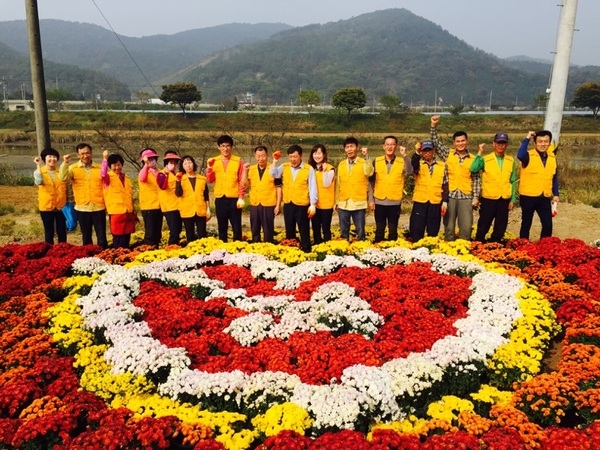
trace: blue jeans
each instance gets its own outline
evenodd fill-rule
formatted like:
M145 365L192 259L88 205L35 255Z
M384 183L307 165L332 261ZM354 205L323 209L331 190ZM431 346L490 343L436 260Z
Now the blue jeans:
M350 236L350 220L352 220L356 229L357 240L365 240L365 221L366 209L355 210L349 211L351 210L338 209L339 221L341 236L344 239L349 240Z

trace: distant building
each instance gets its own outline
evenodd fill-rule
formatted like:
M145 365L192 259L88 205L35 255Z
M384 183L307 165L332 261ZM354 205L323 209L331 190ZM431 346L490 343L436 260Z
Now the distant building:
M30 100L6 100L7 105L9 111L31 111L33 110L32 103Z

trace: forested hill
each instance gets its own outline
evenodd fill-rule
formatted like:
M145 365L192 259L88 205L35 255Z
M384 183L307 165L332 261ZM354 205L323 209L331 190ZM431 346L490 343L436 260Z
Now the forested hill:
M61 64L46 60L44 60L44 70L47 90L58 89L70 93L74 98L89 100L99 94L103 100L114 100L131 98L129 88L123 83L112 77L90 69L84 69L71 65ZM30 61L28 55L20 53L0 42L0 76L6 87L7 99L21 98L23 88L28 98L32 95Z
M400 95L405 103L434 102L435 91L446 105L462 101L466 104L488 104L491 93L493 102L514 104L515 97L528 101L546 89L547 77L509 68L498 58L475 48L450 34L439 26L404 9L391 9L361 15L351 19L320 25L311 25L282 32L264 41L238 48L236 52L229 52L190 73L188 78L197 83L207 100L217 100L237 92L252 92L264 102L289 102L297 97L299 89L317 90L327 98L342 87L357 86L364 87L369 98L391 93Z
M268 37L280 31L292 28L288 25L279 23L247 24L230 24L192 30L169 35L155 35L150 27L148 31L148 36L137 38L118 35L135 61L133 62L115 35L105 28L91 24L48 19L44 19L39 21L44 59L99 71L107 75L112 76L129 85L132 91L148 88L144 76L152 82L192 65L211 54L243 43L255 42ZM26 21L0 21L0 42L26 55L28 51ZM141 73L135 63L142 69Z

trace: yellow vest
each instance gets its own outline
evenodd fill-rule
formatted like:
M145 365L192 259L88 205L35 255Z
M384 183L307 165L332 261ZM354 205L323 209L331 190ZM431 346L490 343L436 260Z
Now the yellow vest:
M250 186L249 198L251 206L256 206L261 205L267 207L272 207L276 205L277 201L275 182L269 171L271 164L268 163L263 174L262 179L259 177L258 166L257 164L250 166L248 173L248 178Z
M495 153L490 153L484 157L484 162L485 166L482 175L482 197L489 199L500 199L498 198L509 199L512 197L512 186L510 181L514 160L512 156L505 155L501 171L496 158Z
M315 171L316 184L317 184L318 199L316 207L320 209L332 209L335 204L335 175L331 184L327 187L324 186L323 181L324 175L332 166L325 162L322 167L323 171Z
M167 187L163 190L159 188L158 194L159 202L162 212L167 212L174 211L178 210L178 206L179 198L175 195L176 181L176 177L173 173L164 171L163 172L167 177Z
M305 164L297 171L295 181L293 178L291 164L288 162L283 164L282 178L283 188L283 203L293 203L299 206L306 206L310 204L309 191L309 181L310 166Z
M474 157L469 153L469 156L464 158L462 166L460 163L459 156L452 150L446 161L448 173L449 192L452 192L458 189L464 194L468 195L472 195L472 183L470 167Z
M368 180L364 172L364 164L368 164L365 160L359 157L357 157L355 162L351 171L349 172L347 160L343 160L338 167L339 197L339 201L344 202L351 198L354 201L366 201L367 199Z
M139 201L141 210L151 210L160 209L159 196L160 189L157 182L156 176L148 170L148 174L146 182L139 182Z
M104 207L104 199L103 186L101 176L101 168L94 163L89 169L82 167L81 168L77 162L70 167L72 174L72 187L76 206L80 205L82 206L91 203Z
M419 173L415 175L415 184L413 196L413 201L421 203L429 202L432 204L440 204L442 201L442 189L444 178L444 163L437 161L434 164L433 173L430 175L429 167L427 163L422 162Z
M402 158L396 157L388 173L385 155L376 158L374 166L376 175L374 189L374 198L381 200L400 201L402 200L404 185L404 161Z
M108 187L104 188L104 199L106 206L107 213L110 215L115 215L133 212L133 194L132 183L128 176L124 176L124 183L119 179L118 175L111 171L108 172L110 182Z
M204 197L204 193L206 185L206 177L198 174L196 176L195 189L193 188L191 183L187 174L184 174L181 181L183 193L182 197L179 198L179 210L182 218L188 218L196 216L205 217L206 215L206 201Z
M537 150L533 149L529 151L529 164L525 167L521 167L519 189L519 194L527 196L537 196L552 197L552 180L557 168L556 158L553 152L549 151L545 167Z
M238 173L240 165L240 157L232 155L227 165L227 170L224 170L223 164L220 157L215 157L215 162L213 166L213 170L215 174L214 193L215 198L227 197L230 198L238 198L239 193L238 184L239 186L238 177Z
M58 170L55 170L55 180L50 176L46 167L44 165L39 169L42 176L42 184L38 186L38 207L40 211L52 211L56 209L61 209L66 203L67 182L59 180L59 174Z

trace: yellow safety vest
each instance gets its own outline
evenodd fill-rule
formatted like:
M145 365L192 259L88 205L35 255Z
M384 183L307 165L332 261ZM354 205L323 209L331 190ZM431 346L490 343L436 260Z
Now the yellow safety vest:
M415 184L413 196L413 201L421 203L429 202L432 204L440 204L442 201L442 189L444 178L444 163L437 161L434 164L433 172L430 175L429 166L426 162L422 161L419 173L415 175Z
M72 187L76 206L83 206L92 203L104 207L104 199L103 186L101 176L101 168L93 163L88 169L79 166L78 162L69 167L72 174Z
M40 211L52 211L56 209L61 209L66 203L67 193L67 182L59 180L59 174L58 170L55 170L55 177L53 180L46 167L43 166L39 169L42 176L42 184L38 186L38 207Z
M206 185L206 177L201 175L196 175L195 190L193 187L187 174L184 174L182 178L181 183L183 194L179 199L179 210L182 218L188 218L193 217L196 215L202 217L206 216L206 201L204 197L204 193Z
M163 212L177 211L179 207L178 205L179 199L175 194L176 182L176 177L173 173L166 171L162 171L167 177L167 187L163 190L159 188L158 197L161 210Z
M505 155L501 171L494 152L484 156L484 162L485 166L482 175L482 197L489 199L500 199L498 198L509 199L512 197L512 186L510 180L512 172L514 160L511 156Z
M557 168L556 158L553 152L549 151L545 167L537 150L533 149L528 151L529 155L529 164L525 167L521 167L519 189L519 194L527 196L537 196L552 197L552 180Z
M251 206L256 206L261 205L267 207L275 206L277 202L275 180L270 173L270 163L268 163L263 174L262 178L259 177L258 164L251 165L248 172L248 178L250 185L249 199Z
M213 169L215 175L214 192L215 198L227 197L228 198L238 198L239 192L239 187L238 174L241 161L240 157L232 155L227 165L227 170L224 169L223 164L220 157L216 157Z
M364 164L368 163L362 158L358 157L353 165L352 170L349 171L347 160L343 160L338 167L339 197L339 201L344 202L351 198L354 201L358 202L367 200L368 180L364 172Z
M148 170L148 174L146 182L139 182L139 201L141 210L151 210L160 209L159 196L160 189L158 185L156 176Z
M375 169L375 174L374 197L380 200L401 201L402 199L404 187L404 161L402 158L396 157L388 174L386 159L384 155L376 158L374 167Z
M335 175L331 184L327 187L324 186L323 181L325 173L333 167L329 163L324 163L322 167L322 171L315 171L316 184L317 184L318 199L316 207L320 209L332 209L335 204Z
M133 190L131 181L128 176L124 176L124 183L119 179L118 175L111 171L109 171L109 185L104 188L104 199L106 206L107 213L110 215L118 215L133 212Z
M282 178L283 188L283 203L293 203L299 206L306 206L310 204L309 189L309 181L310 166L305 164L297 170L295 179L293 179L291 165L289 162L283 164Z
M452 150L446 161L448 173L449 192L453 192L457 189L467 195L472 195L472 181L470 167L474 157L471 154L463 160L463 164L461 166L459 157L457 153Z

